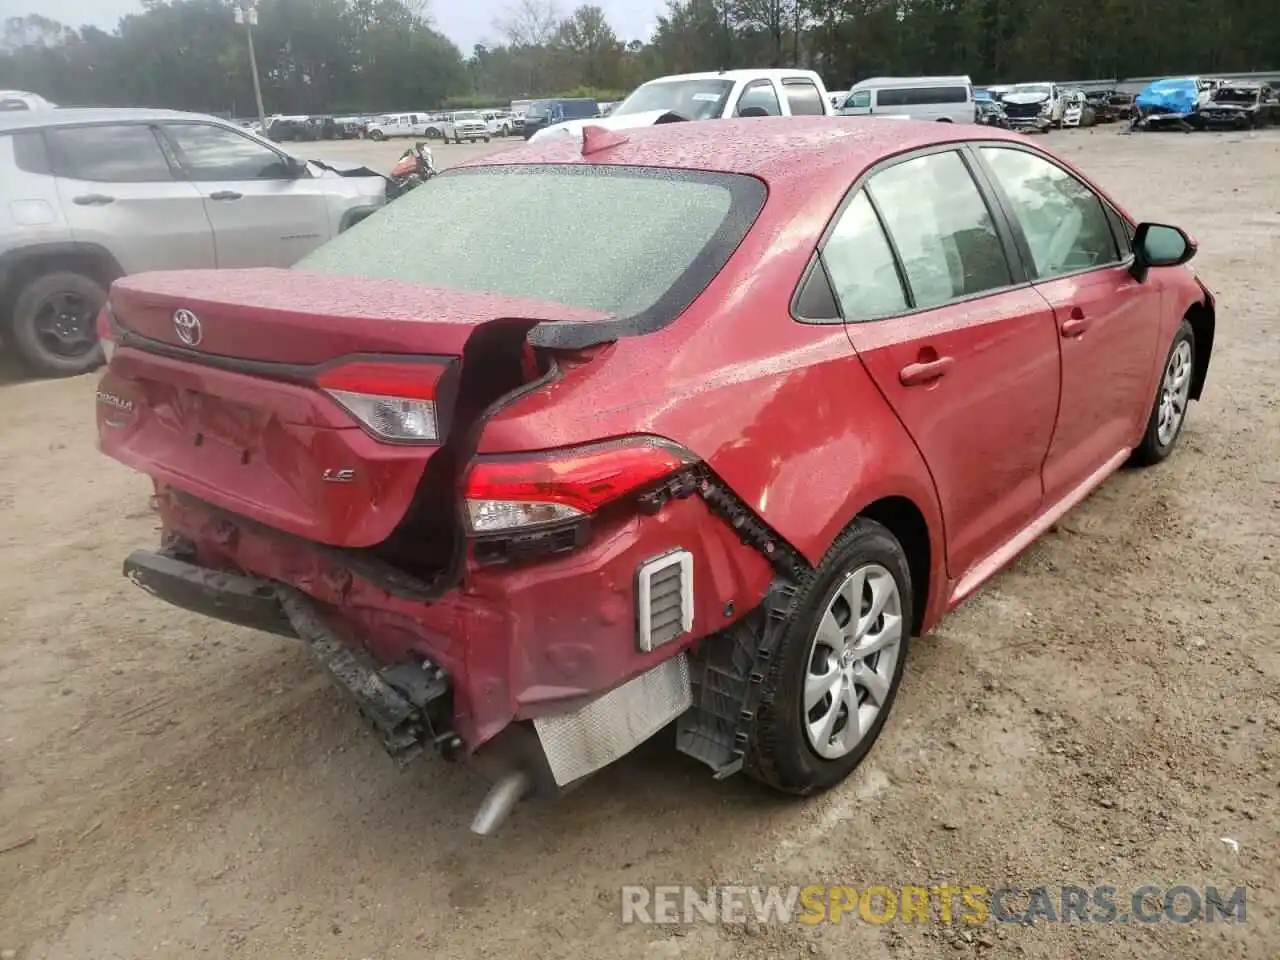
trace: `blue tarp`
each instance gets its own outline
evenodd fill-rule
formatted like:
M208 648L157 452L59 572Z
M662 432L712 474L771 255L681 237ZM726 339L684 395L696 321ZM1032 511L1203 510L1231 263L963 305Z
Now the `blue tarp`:
M1177 115L1186 115L1194 112L1197 104L1199 93L1195 79L1186 78L1156 80L1151 83L1138 94L1135 101L1139 109L1144 113L1154 110L1161 113Z

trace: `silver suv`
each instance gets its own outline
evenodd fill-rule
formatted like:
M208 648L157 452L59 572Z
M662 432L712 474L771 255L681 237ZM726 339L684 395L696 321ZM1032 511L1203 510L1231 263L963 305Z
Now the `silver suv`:
M286 267L386 203L386 178L364 167L348 170L299 160L243 129L211 117L168 111L98 109L0 112L0 336L34 374L56 376L84 373L102 362L94 324L112 280L141 271L219 267Z

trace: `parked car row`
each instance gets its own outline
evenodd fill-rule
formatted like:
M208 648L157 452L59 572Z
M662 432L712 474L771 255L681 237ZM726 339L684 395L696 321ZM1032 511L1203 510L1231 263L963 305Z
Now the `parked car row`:
M493 138L514 136L523 130L523 118L510 111L496 110L464 110L445 113L412 112L385 115L374 119L368 124L364 135L376 141L394 138L435 139L456 143L481 141L488 142Z

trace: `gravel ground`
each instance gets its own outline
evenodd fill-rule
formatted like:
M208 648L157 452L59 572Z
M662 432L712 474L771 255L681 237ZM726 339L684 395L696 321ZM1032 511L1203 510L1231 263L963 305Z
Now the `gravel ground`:
M1195 406L1178 452L1161 468L1117 475L922 642L915 644L895 713L868 762L838 790L804 803L777 799L740 777L718 782L659 740L602 774L560 805L520 810L496 838L482 842L465 829L485 786L471 775L429 761L397 774L300 645L187 616L145 596L118 575L125 553L156 542L146 481L94 452L91 379L0 384L0 622L0 958L253 957L370 960L431 957L773 958L778 957L1280 957L1280 652L1280 393L1279 293L1271 269L1280 259L1280 133L1128 136L1103 128L1047 138L1143 217L1182 223L1202 242L1196 267L1220 296L1218 342L1204 401ZM963 933L937 925L640 926L619 923L622 884L938 884L1247 885L1245 924L987 925ZM351 143L316 149L388 168L404 145ZM483 148L438 147L443 166Z

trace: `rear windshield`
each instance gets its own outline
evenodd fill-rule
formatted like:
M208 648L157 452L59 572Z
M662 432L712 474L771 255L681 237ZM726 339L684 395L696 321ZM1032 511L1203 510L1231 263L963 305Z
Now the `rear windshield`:
M766 190L759 180L742 175L624 166L517 165L460 169L432 179L330 241L296 265L300 269L331 274L394 279L424 285L550 301L604 312L619 318L635 317L643 330L663 325L684 310L722 267L750 227L763 204Z

